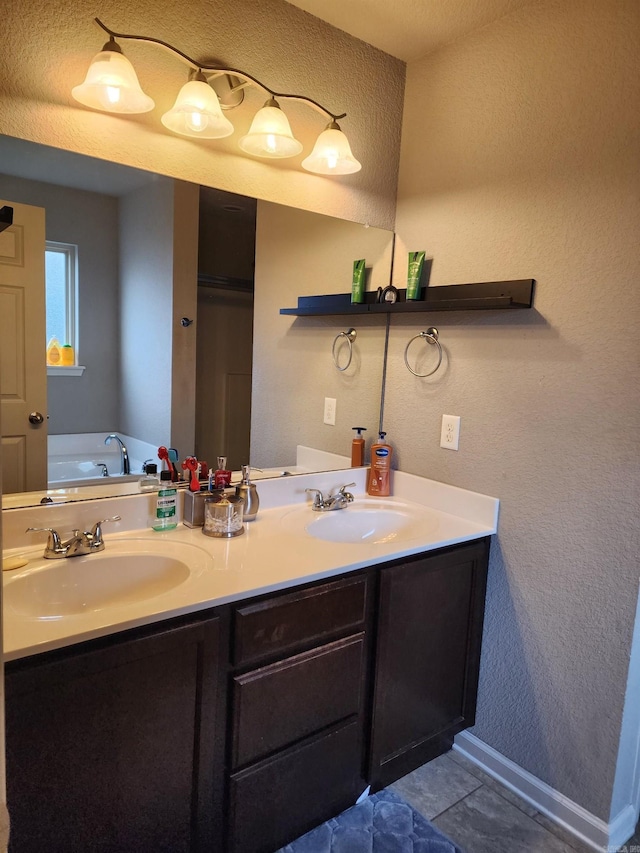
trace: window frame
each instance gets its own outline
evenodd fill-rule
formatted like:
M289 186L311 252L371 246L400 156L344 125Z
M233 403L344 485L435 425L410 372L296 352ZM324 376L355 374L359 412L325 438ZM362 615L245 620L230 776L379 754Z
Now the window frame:
M66 339L60 344L69 343L74 347L74 366L47 367L48 375L57 375L81 372L85 369L79 367L78 338L78 245L50 240L45 240L45 259L47 252L57 253L64 257L65 278L65 323ZM45 301L46 299L46 276L45 278Z

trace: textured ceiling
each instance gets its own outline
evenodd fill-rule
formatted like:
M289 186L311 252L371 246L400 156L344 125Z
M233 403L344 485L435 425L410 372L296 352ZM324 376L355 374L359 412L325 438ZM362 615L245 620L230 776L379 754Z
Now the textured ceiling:
M393 0L335 0L286 0L293 5L374 46L391 55L407 62L423 56L441 45L452 41L491 22L517 8L527 4L530 0Z

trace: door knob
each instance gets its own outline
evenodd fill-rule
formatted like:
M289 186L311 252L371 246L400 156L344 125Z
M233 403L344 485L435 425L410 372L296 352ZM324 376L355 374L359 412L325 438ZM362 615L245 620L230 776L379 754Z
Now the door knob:
M41 425L44 421L44 417L40 412L34 411L29 414L28 419L31 424L36 425Z

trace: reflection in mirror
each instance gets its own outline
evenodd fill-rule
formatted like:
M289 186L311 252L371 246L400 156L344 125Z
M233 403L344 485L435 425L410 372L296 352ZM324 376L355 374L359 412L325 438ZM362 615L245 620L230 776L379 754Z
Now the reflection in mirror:
M325 427L306 429L305 417L298 417L294 397L305 400L299 386L295 395L286 382L299 382L291 364L283 372L281 361L294 359L303 376L327 379L324 394L348 389L361 420L365 403L375 412L381 387L369 373L362 385L358 358L366 354L368 366L378 359L374 340L382 340L377 323L358 339L363 347L348 374L335 386L334 367L325 360L341 317L309 322L306 335L301 323L277 314L301 293L350 289L350 264L369 250L360 248L363 226L267 203L257 203L259 245L255 248L256 340L252 348L254 258L256 201L0 135L0 196L3 202L42 208L46 217L46 239L78 245L78 363L85 368L81 376L48 375L46 400L40 405L47 414L51 451L48 467L64 479L65 490L55 496L77 500L136 490L142 462L156 457L158 444L177 447L181 459L193 452L213 464L217 455L227 455L233 468L246 461L251 440L251 462L257 466L291 471L296 461L296 445L304 444L348 456L349 422L339 439ZM43 461L30 466L21 454L24 443L15 439L19 431L5 428L7 402L21 405L21 422L34 407L20 389L30 385L13 360L2 358L4 492L37 491L32 502L38 503L51 478ZM44 373L45 332L28 308L26 328L40 329L21 366L26 372L37 366ZM0 299L2 300L2 348L6 346L7 294L12 293L16 263L3 265L0 258ZM113 475L119 473L121 458L115 444L104 446L104 438L114 431L126 441L131 462L131 484ZM95 477L90 485L82 486L86 476L107 470L110 478ZM63 467L85 445L74 471ZM371 228L389 248L392 234ZM390 248L381 274L389 280ZM338 283L330 261L340 258ZM21 426L22 432L30 438L38 431ZM14 374L7 379L6 364L13 364ZM11 454L11 444L20 444L20 453ZM327 227L326 241L321 240L323 222ZM31 237L22 247L31 250ZM181 318L196 322L182 326Z
M204 187L200 191L198 252L198 274L195 449L197 457L212 463L224 452L229 468L237 470L250 459L251 376L253 327L256 200Z
M296 305L298 296L350 291L354 260L365 258L368 291L389 285L393 244L392 233L262 201L257 202L256 271L251 456L269 466L285 464L295 453L295 445L302 444L349 457L354 427L365 426L367 439L375 438L379 415L384 349L384 333L380 316L353 315L349 316L295 317L279 314L279 309ZM332 353L335 336L353 325L357 332L352 361L346 371L337 370ZM324 423L324 398L337 400L335 426Z

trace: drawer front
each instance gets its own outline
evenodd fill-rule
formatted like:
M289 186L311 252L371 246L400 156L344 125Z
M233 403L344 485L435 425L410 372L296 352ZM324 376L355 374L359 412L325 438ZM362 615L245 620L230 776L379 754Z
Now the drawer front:
M230 783L230 804L229 851L236 853L271 853L352 805L365 788L362 772L362 744L360 722L353 722L310 743L231 776Z
M232 763L235 768L256 760L360 712L362 704L364 680L364 633L356 635L234 678L233 697L233 748Z
M366 606L368 577L364 575L357 578L330 582L301 591L275 597L259 603L237 608L235 612L234 646L233 659L236 666L253 663L277 653L290 653L296 649L312 643L319 644L326 638L358 630L364 625Z

